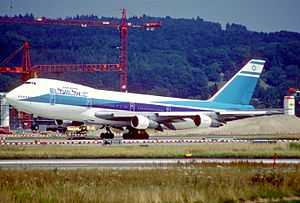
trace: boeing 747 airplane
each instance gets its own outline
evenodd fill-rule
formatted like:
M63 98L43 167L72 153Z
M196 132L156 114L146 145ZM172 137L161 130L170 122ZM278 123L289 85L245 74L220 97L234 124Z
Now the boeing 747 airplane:
M259 78L264 66L265 61L261 60L252 59L237 73L212 97L208 100L194 100L157 96L129 93L99 90L81 85L57 80L37 78L31 79L7 94L6 99L9 104L22 111L38 116L55 119L58 125L87 124L96 124L107 128L107 132L101 134L101 138L113 138L114 134L110 130L111 127L125 131L122 138L127 139L148 139L149 135L147 134L146 129L155 129L162 132L164 128L171 130L197 128L220 127L228 121L254 116L265 115L268 111L257 110L249 103ZM39 125L32 125L37 130Z

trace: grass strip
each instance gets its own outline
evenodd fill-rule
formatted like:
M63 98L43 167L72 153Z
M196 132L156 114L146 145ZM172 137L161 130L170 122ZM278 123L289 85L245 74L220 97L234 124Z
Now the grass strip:
M232 164L193 164L176 166L172 166L168 168L142 169L29 169L0 169L0 202L107 202L128 202L132 203L145 202L204 202L237 202L252 201L257 202L263 198L269 202L280 200L284 198L288 198L296 200L300 200L300 167L295 165L290 166L286 165L278 165L275 171L270 165L262 164L240 163Z

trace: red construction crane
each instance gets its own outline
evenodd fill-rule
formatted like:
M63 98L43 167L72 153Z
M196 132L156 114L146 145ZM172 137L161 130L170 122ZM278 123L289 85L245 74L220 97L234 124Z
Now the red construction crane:
M30 59L30 54L29 50L30 46L28 42L26 42L12 54L1 63L0 64L0 73L13 73L22 74L22 80L25 81L31 78L36 77L38 73L45 72L53 73L74 72L121 72L120 64L55 64L39 65L35 65L31 66ZM8 62L14 58L20 51L24 50L22 62L22 66L16 66L12 68L6 66Z
M30 59L30 54L29 50L30 46L28 42L25 42L24 44L8 57L0 64L0 73L15 73L23 75L21 80L26 81L31 78L37 77L37 74L41 72L59 73L68 72L121 72L120 64L57 64L37 65L31 66ZM8 67L7 65L20 51L24 50L22 57L22 66L16 66L12 68ZM32 116L25 113L21 112L20 116L22 120L22 125L23 129L29 127L30 129L32 122Z
M33 71L34 67L38 70L42 71L56 72L56 69L60 69L60 72L69 72L71 69L73 73L74 72L82 70L82 68L87 69L91 69L96 68L99 72L106 71L111 71L111 70L120 72L120 91L127 92L127 56L128 28L138 28L151 29L157 28L162 26L161 22L159 23L147 23L140 25L134 25L131 23L127 23L126 16L126 10L124 7L122 10L122 18L121 22L113 22L94 20L68 20L41 18L33 19L35 18L19 18L15 17L9 18L1 18L0 22L9 22L27 24L55 25L68 26L93 27L111 27L118 28L120 33L119 64L100 64L96 67L89 65L67 64L69 65L41 65L37 69L38 65L34 66L30 69L30 60L28 60L29 64L25 64L23 71ZM24 50L26 50L25 45L24 46Z
M69 26L92 27L115 27L119 29L120 33L120 51L119 64L63 64L41 65L37 65L31 66L29 49L30 47L28 42L25 42L23 46L18 49L0 64L0 73L15 73L22 74L22 80L25 81L32 77L36 77L37 73L42 72L51 72L55 73L70 72L120 72L120 91L127 92L127 48L128 28L143 28L152 30L155 28L161 27L161 23L148 23L141 25L135 25L126 22L126 10L122 8L122 18L121 23L117 22L112 22L93 20L64 20L58 19L36 18L38 19L30 18L19 18L15 17L9 18L0 18L0 22L16 23L27 24L56 25ZM19 53L24 48L24 53L22 62L22 66L19 66L11 68L6 66L9 61ZM30 128L32 120L31 116L22 112L21 114L23 129L26 123L28 128Z

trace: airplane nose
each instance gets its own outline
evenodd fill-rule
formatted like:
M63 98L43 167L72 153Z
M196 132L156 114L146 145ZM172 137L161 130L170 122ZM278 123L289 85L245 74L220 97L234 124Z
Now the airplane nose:
M11 95L10 92L6 94L5 94L4 98L7 100L10 100L11 99Z
M14 91L12 91L8 92L5 96L5 98L9 104L15 103L13 102L16 101L16 97Z

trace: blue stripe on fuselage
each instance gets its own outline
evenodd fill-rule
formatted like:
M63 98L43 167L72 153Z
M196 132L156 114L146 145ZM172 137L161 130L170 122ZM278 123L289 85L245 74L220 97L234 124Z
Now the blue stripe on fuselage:
M55 95L55 104L74 106L83 107L88 107L105 109L122 110L128 111L147 112L178 112L201 111L213 111L209 109L235 110L245 110L254 109L254 107L250 105L238 105L225 103L215 102L198 101L192 100L180 101L176 100L172 101L165 101L153 102L153 104L145 103L135 103L118 101L93 98L90 98L71 96ZM46 94L40 96L23 99L20 101L43 103L50 103L50 94ZM92 103L88 104L88 99L90 99Z

